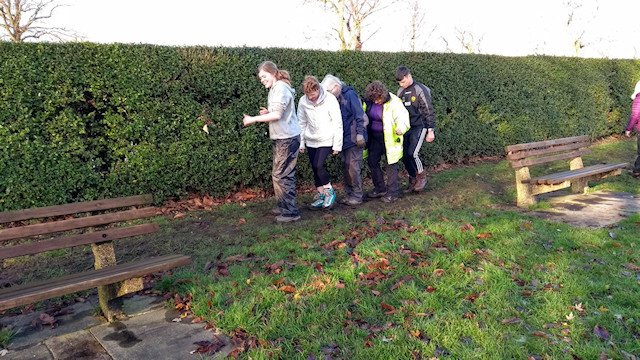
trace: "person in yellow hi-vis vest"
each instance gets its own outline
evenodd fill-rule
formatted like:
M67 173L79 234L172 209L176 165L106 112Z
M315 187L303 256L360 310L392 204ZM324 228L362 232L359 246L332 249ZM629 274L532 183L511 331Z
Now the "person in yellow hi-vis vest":
M403 135L410 127L409 114L402 102L397 96L389 92L385 86L379 81L373 81L364 91L364 103L363 107L369 119L367 148L368 152L367 163L371 172L374 188L367 196L371 198L380 198L384 202L388 203L396 201L400 196L400 192L398 172L398 163L403 157ZM380 164L383 155L386 155L387 163L387 183L385 183L384 174Z

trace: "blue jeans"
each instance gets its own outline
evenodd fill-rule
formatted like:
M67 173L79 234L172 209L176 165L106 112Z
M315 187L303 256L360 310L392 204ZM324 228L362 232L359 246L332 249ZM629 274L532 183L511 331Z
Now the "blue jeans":
M272 173L272 180L278 207L282 216L298 216L300 213L296 205L296 166L300 143L300 136L296 136L291 138L275 140L272 141L273 160Z

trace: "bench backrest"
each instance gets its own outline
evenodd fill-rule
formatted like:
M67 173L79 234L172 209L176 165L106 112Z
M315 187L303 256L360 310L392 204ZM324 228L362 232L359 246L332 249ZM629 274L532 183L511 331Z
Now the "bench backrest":
M555 161L580 157L591 152L588 148L590 141L588 136L571 137L537 142L526 143L507 146L505 149L507 154L507 159L514 169L547 163Z
M151 233L159 229L158 224L145 224L121 228L115 228L63 237L10 246L3 245L8 241L85 228L150 217L157 215L160 211L154 207L147 207L93 215L92 212L151 204L154 198L150 195L142 195L128 197L84 202L62 205L5 212L0 213L0 224L59 216L63 216L79 214L90 214L85 216L20 226L13 226L0 229L0 259L33 254L51 250L77 246Z

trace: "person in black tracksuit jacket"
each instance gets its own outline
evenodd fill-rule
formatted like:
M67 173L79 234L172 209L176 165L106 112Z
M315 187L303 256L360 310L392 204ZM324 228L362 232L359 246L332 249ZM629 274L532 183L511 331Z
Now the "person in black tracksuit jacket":
M397 95L403 102L410 115L410 121L411 129L404 134L403 162L409 174L410 181L407 192L413 191L418 192L423 190L427 183L426 174L422 163L419 157L420 149L424 140L431 142L435 140L434 127L435 129L435 113L432 102L431 92L429 88L422 83L414 81L409 69L404 66L399 66L396 70L395 77L400 86Z

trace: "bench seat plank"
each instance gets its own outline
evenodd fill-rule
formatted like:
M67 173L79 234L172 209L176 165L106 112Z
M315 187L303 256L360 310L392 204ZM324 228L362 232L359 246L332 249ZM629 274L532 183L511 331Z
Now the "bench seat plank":
M10 258L19 256L30 255L52 250L67 248L101 242L148 234L153 233L159 230L159 224L142 224L129 227L117 228L65 237L57 238L8 247L0 247L0 259Z
M594 165L574 170L565 171L553 174L537 177L523 182L527 183L547 185L559 184L565 181L601 174L624 168L629 164L627 163L619 163L615 164L602 164Z
M182 255L168 255L104 268L75 274L31 284L27 284L6 288L0 290L0 311L23 305L30 304L39 301L101 286L169 269L180 266L191 264L190 257Z
M153 196L148 194L120 198L99 200L68 204L28 209L3 212L0 213L0 223L4 223L11 222L48 217L67 215L78 213L105 210L131 206L149 204L153 202Z

